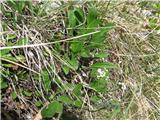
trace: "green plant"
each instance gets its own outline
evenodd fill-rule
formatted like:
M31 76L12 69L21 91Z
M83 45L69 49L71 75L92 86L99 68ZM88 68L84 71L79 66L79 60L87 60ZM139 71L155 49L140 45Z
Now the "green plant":
M66 6L67 12L63 8L61 12L65 15L57 22L64 21L65 27L63 31L67 33L57 30L54 34L43 31L43 28L52 30L52 25L54 21L47 21L50 15L48 15L44 8L37 5L32 5L32 1L23 1L19 2L15 1L9 1L4 3L2 10L6 19L2 24L5 31L8 31L8 27L12 25L12 31L16 30L22 35L24 31L18 26L23 26L25 29L25 37L20 36L19 38L17 34L10 34L4 35L5 40L5 44L9 48L1 50L1 67L4 69L0 75L5 77L1 81L1 89L6 90L9 84L13 89L11 95L13 100L22 100L19 98L23 97L29 101L35 106L39 108L43 108L41 112L43 118L52 118L63 112L66 107L70 107L78 109L87 109L92 104L94 105L97 101L101 100L103 95L107 93L107 86L109 73L108 70L116 67L115 65L106 61L107 56L108 58L106 37L108 32L114 27L114 23L108 23L104 25L103 20L99 16L96 6L93 4L88 4L87 10L85 10L81 7L76 7L70 4ZM53 44L43 46L43 42L53 42ZM71 40L59 40L64 37L69 38L76 38ZM98 69L103 71L105 75L99 75ZM27 83L17 87L17 82ZM34 38L38 39L41 44L40 45L36 43ZM12 83L8 83L5 81L8 77ZM25 15L30 16L30 21L25 18ZM32 36L37 29L37 36ZM35 46L26 46L31 43L35 44ZM6 6L12 9L10 11L6 10ZM48 105L44 107L43 104L48 101ZM38 22L36 17L41 17L44 19L39 19ZM42 35L47 40L40 39ZM18 49L13 49L15 45ZM85 100L87 95L89 100ZM13 15L14 11L18 14ZM49 24L45 24L46 20ZM86 75L82 75L84 71ZM14 19L9 19L13 16ZM89 103L91 99L92 103ZM46 3L41 2L45 5Z
M97 75L97 70L101 68L110 69L115 67L116 66L108 62L100 62L99 60L107 57L107 53L105 53L106 47L108 46L104 46L106 34L109 30L113 28L113 24L107 24L106 26L102 26L100 21L102 21L98 18L98 14L96 11L96 7L91 5L88 10L88 11L87 15L81 8L72 8L68 10L68 18L67 22L70 29L68 30L68 34L72 37L79 35L87 34L88 33L93 32L97 29L97 27L100 32L91 36L79 39L76 39L68 43L66 43L68 46L69 50L67 51L64 49L59 48L57 52L64 51L65 55L63 56L62 69L64 73L68 76L73 72L79 73L77 72L85 67L89 67L89 70L94 71L94 75L92 74L91 74L87 77L90 77L90 82L88 83L90 87L90 89L93 89L93 92L100 93L106 92L107 91L106 86L107 86L107 82L106 78L108 74L102 78L97 78L98 74ZM66 105L71 105L79 107L81 107L82 103L82 100L85 94L84 95L84 90L89 88L86 88L84 83L78 84L70 78L73 83L71 84L73 87L71 96L65 95L64 97L63 95L57 98L57 100ZM98 61L92 65L90 65L90 63L85 63L88 65L83 65L80 60L82 59L85 62L89 60L89 62L90 62L94 59ZM52 116L48 115L46 116L50 117L54 117ZM64 90L66 90L66 87L64 87ZM88 81L83 81L86 82ZM94 96L97 97L99 96Z

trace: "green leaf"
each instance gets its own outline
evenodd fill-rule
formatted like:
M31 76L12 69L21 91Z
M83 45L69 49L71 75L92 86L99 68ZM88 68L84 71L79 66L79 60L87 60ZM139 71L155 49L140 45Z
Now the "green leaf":
M25 1L19 1L17 4L18 8L18 12L21 13L22 13L23 8L24 10L25 5Z
M80 52L83 48L83 43L79 41L71 43L71 47L70 45L71 50L75 53Z
M95 103L99 101L101 99L99 97L95 95L96 96L91 96L91 101Z
M78 62L75 56L72 55L72 56L71 60L68 61L70 64L74 69L75 70L77 70L79 66Z
M90 53L88 49L82 49L80 55L85 58L86 58L90 57Z
M86 31L89 32L93 32L91 31L95 30L96 26L97 28L100 23L100 20L96 19L94 19L89 23L87 24L87 28L91 28L90 29ZM93 28L93 29L92 30L92 28Z
M35 95L38 97L42 96L42 93L38 91L35 91Z
M116 65L112 63L108 62L96 62L98 63L93 63L95 64L91 65L91 68L105 68L109 69L112 68L116 68Z
M69 72L70 70L70 68L68 66L64 65L62 68L66 76Z
M10 54L5 54L7 55L3 55L2 58L12 61L16 62L17 60L15 57Z
M23 91L24 95L25 95L29 97L32 96L32 92L30 92L25 90Z
M107 29L102 29L100 33L96 34L93 35L91 42L94 44L94 43L98 44L99 43L103 44L104 40L105 40L106 30Z
M6 53L7 54L3 53L3 56L0 57L3 58L2 61L4 59L5 62L5 59L10 61L17 62L19 61L24 62L25 61L25 57L23 55L19 55L15 57L16 56L12 56L9 52L8 54ZM10 64L6 63L8 64L2 64L3 66L8 67L12 67L14 65Z
M95 6L91 6L89 9L89 12L87 16L87 24L91 23L93 20L97 19L98 14L97 11L96 7Z
M104 47L104 41L106 38L106 34L109 30L113 29L114 25L113 23L109 23L106 25L102 28L101 27L100 33L94 34L92 37L91 42L90 40L90 45L88 45L92 48L98 47L103 45Z
M3 89L8 87L8 85L6 81L4 79L0 78L0 89Z
M55 50L59 52L61 51L61 47L60 43L56 43L54 46Z
M66 91L71 90L73 90L75 85L72 83L66 83L65 82L64 87Z
M74 100L74 105L77 107L81 107L82 105L82 101L78 100L76 100L75 102Z
M95 57L98 58L107 58L109 54L105 53L101 52L103 53L99 53L95 54L94 58Z
M81 92L82 86L81 84L77 84L73 90L73 93L77 96L81 96Z
M92 68L92 70L90 72L90 76L93 78L97 78L97 73L98 75L97 70L99 68Z
M44 119L45 118L51 118L57 113L61 113L63 110L63 104L58 102L59 101L54 101L50 103L47 107L43 109L41 113Z
M16 59L19 61L24 62L25 61L25 57L23 55L20 55L16 56Z
M48 99L51 101L53 101L55 98L56 92L55 94L53 93L54 94L50 95Z
M60 96L59 98L58 96L58 101L60 101L66 104L72 104L73 102L70 98L69 96Z
M51 81L49 77L49 75L47 71L48 70L44 70L41 72L43 83L44 81L44 86L46 91L48 92L50 90L51 86Z
M2 63L1 65L4 67L10 68L13 67L13 64L8 64L10 63L6 64Z
M84 21L83 10L81 9L76 9L74 12L75 16L79 22L80 21L82 23Z
M33 103L35 104L34 105L38 107L41 107L43 105L42 101L37 101Z
M11 94L13 100L17 98L17 95L15 91L14 90Z
M16 36L15 34L8 34L7 36L7 40L11 40L17 37Z
M16 44L17 45L24 45L28 44L29 41L27 41L27 38L22 38L18 40Z
M104 27L104 28L106 31L107 32L115 27L115 24L113 23L107 23Z
M92 81L90 85L91 85L91 87L95 89L97 92L101 92L102 93L107 91L107 80L103 79L99 79Z
M69 27L75 27L76 25L76 18L74 14L74 11L73 10L69 10L68 13L68 15Z
M11 53L8 53L12 50L10 49L3 49L5 50L0 50L0 57L6 56L6 55Z

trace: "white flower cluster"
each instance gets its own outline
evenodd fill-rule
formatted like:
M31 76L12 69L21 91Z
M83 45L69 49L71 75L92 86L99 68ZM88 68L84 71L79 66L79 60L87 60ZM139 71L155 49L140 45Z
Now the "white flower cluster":
M142 10L142 15L147 16L149 16L153 15L151 11L149 10Z
M106 76L106 71L99 68L99 69L96 71L100 74L96 76L99 78L101 78Z

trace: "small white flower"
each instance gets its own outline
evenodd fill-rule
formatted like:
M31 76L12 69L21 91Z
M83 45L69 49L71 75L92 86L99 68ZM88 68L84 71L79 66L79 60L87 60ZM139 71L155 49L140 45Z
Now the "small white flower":
M100 74L96 77L105 77L106 74L104 70L100 69L99 69L96 71Z
M151 16L152 14L152 12L148 10L143 10L142 13L144 16Z
M83 72L82 71L82 76L85 77L87 77L87 74Z
M120 84L122 89L124 92L127 88L125 84L126 83L119 82L119 86Z

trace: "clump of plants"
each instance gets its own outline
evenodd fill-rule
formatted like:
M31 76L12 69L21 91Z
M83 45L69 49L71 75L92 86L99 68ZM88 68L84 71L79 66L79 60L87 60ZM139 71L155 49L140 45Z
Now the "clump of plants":
M50 2L33 3L32 1L7 1L2 3L1 7L3 15L2 16L2 26L3 30L2 34L1 51L1 80L0 78L1 86L1 92L2 106L6 110L11 111L13 108L16 112L20 110L21 115L23 111L31 111L34 115L39 112L41 117L48 119L55 117L60 119L64 114L71 109L71 111L76 110L80 111L85 110L91 112L96 110L95 105L105 100L105 95L108 91L107 86L109 79L109 70L116 67L115 65L107 61L109 55L107 52L108 47L106 42L107 34L114 26L114 24L105 22L99 17L96 4L89 2L84 3L80 5L73 1L68 3L60 2L58 8L47 11L47 7ZM13 105L7 104L12 101Z

